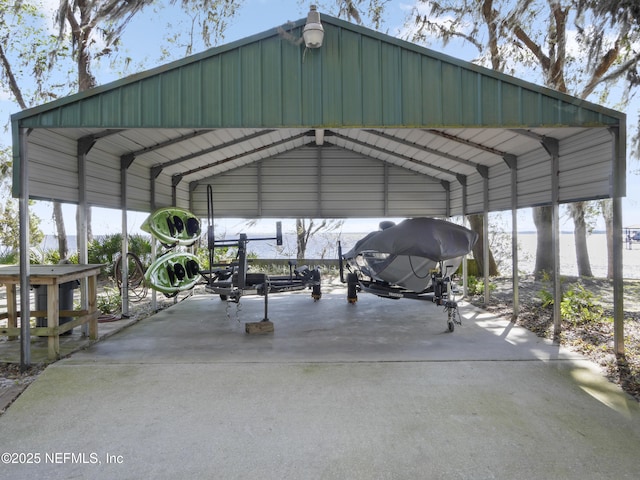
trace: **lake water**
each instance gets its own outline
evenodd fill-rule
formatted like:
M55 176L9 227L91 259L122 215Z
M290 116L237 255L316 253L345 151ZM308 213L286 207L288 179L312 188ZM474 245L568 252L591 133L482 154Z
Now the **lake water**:
M599 278L606 278L608 265L606 234L592 234L587 239L587 245L593 276ZM575 242L573 234L563 233L560 237L560 275L577 276L578 272L575 251ZM519 252L519 270L525 273L532 273L535 265L535 256L537 236L534 232L530 234L518 234ZM624 247L623 254L623 278L640 278L640 243L634 243L631 250ZM503 273L510 275L511 265Z
M355 243L366 235L362 233L343 233L339 236L335 233L321 233L310 239L307 249L307 258L329 259L338 257L336 240L340 239L345 252L352 248ZM284 233L283 238L283 243L281 247L276 246L275 240L257 241L251 241L247 244L249 252L256 254L259 258L295 258L297 249L295 235ZM606 235L601 233L589 235L587 242L592 270L595 277L606 277L607 270ZM518 269L522 274L531 274L535 265L536 233L519 233L518 237L519 249L519 260ZM574 235L570 233L561 233L560 238L560 275L577 276L577 264L575 256ZM640 278L640 243L634 243L630 250L625 247L623 253L623 278ZM510 252L510 240L506 242L507 249L500 262L500 273L509 277L511 273ZM57 249L57 243L55 237L47 236L41 248L50 249ZM75 236L68 236L69 247L72 252L77 249ZM250 240L253 237L268 237L274 233L249 235Z

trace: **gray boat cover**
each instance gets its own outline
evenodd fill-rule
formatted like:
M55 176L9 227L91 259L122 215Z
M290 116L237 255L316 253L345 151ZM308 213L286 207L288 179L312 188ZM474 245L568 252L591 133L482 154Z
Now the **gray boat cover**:
M463 256L469 253L478 239L477 233L462 226L443 220L431 218L414 218L405 220L398 224L379 231L372 232L356 243L350 251L343 255L345 259L355 258L359 253L372 251L397 255L425 257L437 262Z

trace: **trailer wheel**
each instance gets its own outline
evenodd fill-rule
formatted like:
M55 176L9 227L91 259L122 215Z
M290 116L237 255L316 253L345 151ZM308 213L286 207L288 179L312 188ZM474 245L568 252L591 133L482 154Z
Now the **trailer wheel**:
M349 273L347 276L347 297L348 303L353 304L357 302L357 291L358 279L357 274L353 273Z
M321 276L320 271L317 269L312 272L312 280L318 283L312 286L312 297L314 301L314 302L320 300L322 296L321 289Z

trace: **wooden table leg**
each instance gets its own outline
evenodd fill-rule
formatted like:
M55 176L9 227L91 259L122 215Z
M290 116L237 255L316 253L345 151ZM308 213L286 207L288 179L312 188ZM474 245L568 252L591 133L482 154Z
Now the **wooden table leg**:
M59 346L59 334L57 328L59 325L59 287L57 283L47 285L47 325L49 329L55 329L55 333L49 333L48 340L48 358L51 360L55 360L59 358L60 349Z
M89 338L92 340L98 340L97 299L97 276L93 275L93 276L88 277L88 295L87 293L88 301L88 311L91 316L89 323Z
M6 284L7 303L8 325L9 328L13 328L17 327L17 288L16 284ZM7 340L15 340L19 337L15 336L9 336Z

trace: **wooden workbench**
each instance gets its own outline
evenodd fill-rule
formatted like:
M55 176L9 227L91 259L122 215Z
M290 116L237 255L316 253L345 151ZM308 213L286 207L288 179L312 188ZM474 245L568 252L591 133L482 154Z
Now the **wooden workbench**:
M30 265L30 286L47 285L47 311L30 311L30 317L47 317L47 327L40 327L30 328L30 336L48 336L48 359L53 360L58 359L60 354L59 341L59 336L77 326L89 323L89 339L96 340L98 335L97 284L97 277L104 265L98 264L88 264L84 265L70 264L59 264L55 265ZM5 266L0 268L0 284L6 286L7 292L7 312L0 314L0 319L8 318L8 324L6 328L0 326L0 334L15 340L20 334L22 329L18 327L17 318L21 316L17 308L16 288L20 283L20 271L19 266ZM59 311L59 286L64 283L87 278L88 292L88 304L87 309ZM59 325L59 317L75 317L72 321Z

